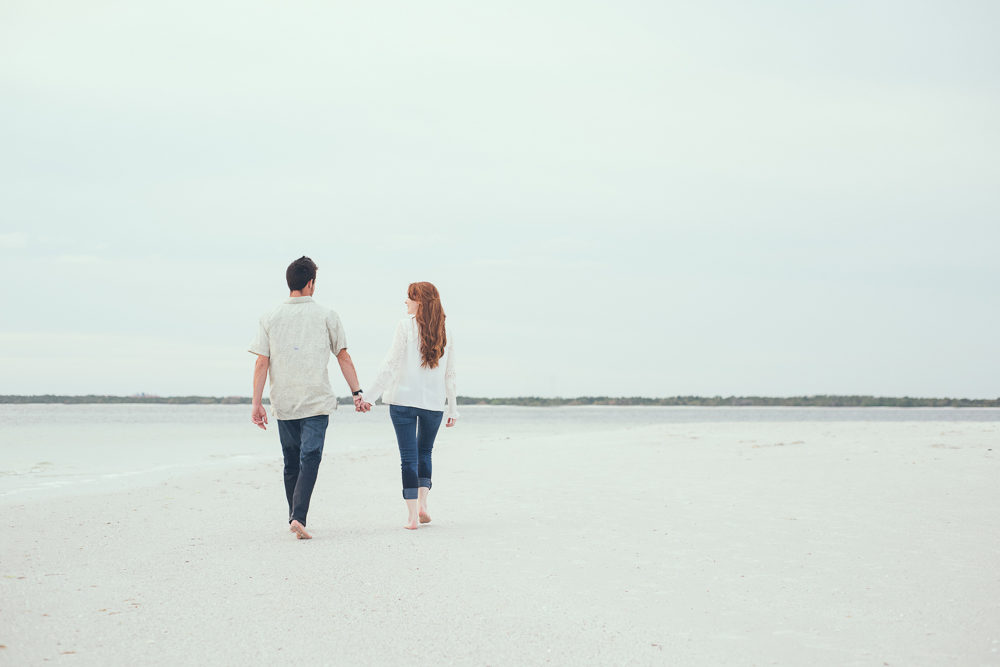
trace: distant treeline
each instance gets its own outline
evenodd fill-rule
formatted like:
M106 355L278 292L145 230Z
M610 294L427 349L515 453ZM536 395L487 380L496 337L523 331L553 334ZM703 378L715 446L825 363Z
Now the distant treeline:
M458 403L465 405L502 405L544 407L599 405L638 406L769 406L792 407L991 407L1000 408L1000 399L971 399L851 396L836 396L819 395L785 398L763 397L711 397L681 396L664 398L620 397L543 398L539 397L495 398L458 397ZM0 404L58 403L71 404L251 404L250 397L209 397L195 396L173 397L143 396L67 396L44 395L40 396L0 396ZM346 396L339 399L340 404L352 404L352 397ZM269 400L264 398L263 402L269 405Z
M28 396L8 395L0 397L0 404L60 403L69 404L251 404L251 397L212 397L194 396L172 397L146 396L105 396L97 395L75 396L42 395ZM269 405L269 400L265 398L263 402Z
M506 405L548 407L592 405L645 406L772 406L795 407L1000 407L1000 399L971 399L851 396L836 396L818 395L786 398L762 397L712 397L682 396L663 398L625 397L618 398L608 397L551 398L531 397L507 398L484 398L458 397L459 404Z

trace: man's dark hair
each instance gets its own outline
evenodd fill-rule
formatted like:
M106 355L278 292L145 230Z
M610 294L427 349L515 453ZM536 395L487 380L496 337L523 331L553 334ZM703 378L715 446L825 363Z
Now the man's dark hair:
M307 285L310 280L315 280L318 266L309 258L304 256L292 262L288 267L286 271L286 280L290 291L300 291Z

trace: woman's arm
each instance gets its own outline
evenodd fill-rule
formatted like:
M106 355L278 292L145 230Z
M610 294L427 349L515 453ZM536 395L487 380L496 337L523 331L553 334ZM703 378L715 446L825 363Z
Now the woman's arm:
M381 396L385 389L390 386L397 377L401 368L405 354L407 340L406 321L401 321L397 326L390 349L378 370L375 380L368 390L363 393L364 400L372 404Z
M445 384L448 407L446 427L450 427L454 425L459 415L457 411L457 397L454 341L449 331L448 338L448 352L445 373Z

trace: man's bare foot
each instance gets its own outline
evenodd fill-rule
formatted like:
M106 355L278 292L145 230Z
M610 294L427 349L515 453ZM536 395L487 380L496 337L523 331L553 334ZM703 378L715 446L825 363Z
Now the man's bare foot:
M419 523L431 523L431 518L428 513L426 509L421 509L419 513Z
M299 522L297 520L293 520L290 525L291 532L295 533L297 539L311 539L311 535L306 531L304 526Z

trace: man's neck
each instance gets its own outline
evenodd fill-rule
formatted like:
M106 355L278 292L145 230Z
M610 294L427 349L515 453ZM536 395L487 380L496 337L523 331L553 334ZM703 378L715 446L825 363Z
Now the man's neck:
M310 291L302 291L296 290L290 292L290 298L302 297L306 296L311 297L313 293Z

